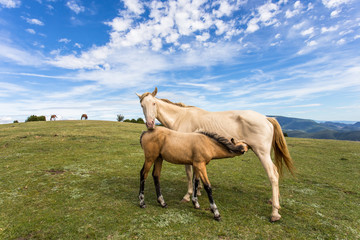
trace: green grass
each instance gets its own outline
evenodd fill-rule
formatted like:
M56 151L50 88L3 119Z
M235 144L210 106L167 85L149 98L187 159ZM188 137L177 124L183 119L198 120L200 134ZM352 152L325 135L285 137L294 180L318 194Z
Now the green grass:
M273 224L269 222L271 207L267 202L271 195L270 184L260 163L252 152L247 152L244 156L231 159L215 160L208 165L208 175L213 187L213 195L222 217L222 222L214 221L206 195L199 198L201 210L194 209L191 203L179 203L186 190L184 166L164 163L161 177L162 191L168 205L168 209L161 208L156 201L155 190L151 176L146 181L145 196L147 208L143 209L138 207L139 172L143 164L143 153L139 143L139 137L145 126L138 124L96 121L58 121L54 122L34 122L0 125L0 239L265 239L360 239L360 142L287 138L287 142L297 167L297 179L286 174L280 183L282 220Z

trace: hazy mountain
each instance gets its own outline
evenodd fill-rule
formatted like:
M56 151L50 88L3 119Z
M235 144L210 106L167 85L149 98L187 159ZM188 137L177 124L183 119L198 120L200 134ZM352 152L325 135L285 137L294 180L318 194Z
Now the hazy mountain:
M284 133L287 133L289 137L311 138L320 139L332 139L345 140L360 141L360 121L353 124L348 124L341 122L329 122L331 121L323 122L317 122L313 120L307 119L294 118L279 116L270 116L276 118L280 124L282 128Z

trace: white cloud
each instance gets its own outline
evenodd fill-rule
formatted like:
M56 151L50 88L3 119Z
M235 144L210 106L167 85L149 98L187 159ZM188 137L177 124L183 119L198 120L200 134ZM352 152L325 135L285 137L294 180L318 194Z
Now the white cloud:
M132 21L132 19L125 19L121 17L116 17L110 22L105 22L105 24L111 26L114 31L120 32L128 30L130 28Z
M71 42L71 40L66 38L62 38L58 40L58 42L67 44L67 43Z
M337 24L336 26L332 26L328 28L324 27L321 28L321 33L331 32L336 31L339 27Z
M30 24L42 26L45 24L43 22L37 19L32 18L34 19L26 18L25 18L28 23Z
M346 40L342 38L342 39L339 40L335 43L338 45L344 45L346 42Z
M36 34L36 31L33 29L26 29L27 32L31 34Z
M10 61L23 66L38 66L43 64L43 60L42 59L39 55L35 53L31 53L14 46L9 45L0 41L0 59L5 61L6 62Z
M143 3L141 3L137 0L123 0L124 3L127 8L132 12L138 15L142 14L144 12L144 8L142 4Z
M338 7L343 4L347 4L353 1L351 0L322 0L322 3L328 8L334 8Z
M303 31L301 31L301 35L305 36L308 35L312 35L314 32L314 27L311 27Z
M252 18L254 19L251 19L248 23L247 27L246 32L251 33L252 33L260 29L259 25L257 24L259 20L256 18Z
M338 17L341 12L341 9L337 9L333 11L332 11L330 15L332 18L337 17Z
M300 1L296 1L293 6L294 8L294 10L292 10L288 9L286 12L285 17L287 18L291 18L295 16L296 15L300 14L300 13L303 8L303 6Z
M207 32L203 33L202 35L198 35L196 36L196 40L201 41L199 42L204 42L208 40L210 38L210 34Z
M279 10L279 6L269 1L268 2L264 4L257 8L257 14L248 22L246 32L248 33L252 33L260 29L259 24L266 26L274 25L279 23L277 19L274 17L280 12Z
M314 46L318 44L316 41L312 40L313 41L309 41L307 44L307 46L311 46L309 47Z
M21 1L19 0L0 0L0 5L6 8L16 8L20 6L21 5Z
M83 12L85 11L85 7L84 7L77 2L79 1L74 0L70 0L66 2L66 6L71 10L75 12L77 14L81 13L79 12Z

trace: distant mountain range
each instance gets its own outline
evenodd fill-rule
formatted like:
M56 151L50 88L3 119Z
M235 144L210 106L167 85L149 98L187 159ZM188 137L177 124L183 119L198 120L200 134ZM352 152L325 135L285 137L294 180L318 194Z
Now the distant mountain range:
M284 132L290 137L308 138L321 139L332 139L343 140L360 141L360 121L353 124L349 124L340 122L317 122L313 120L306 119L292 118L280 116L269 116L271 117L275 117L280 124Z

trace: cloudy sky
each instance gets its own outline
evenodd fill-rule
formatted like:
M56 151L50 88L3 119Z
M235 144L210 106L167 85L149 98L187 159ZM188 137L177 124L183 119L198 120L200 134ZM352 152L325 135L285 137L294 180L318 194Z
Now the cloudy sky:
M267 115L278 115L319 120L337 120L360 121L360 0L314 0L310 1L270 0L215 0L211 1L197 0L159 1L119 0L96 1L92 0L0 0L0 123L9 123L15 120L23 121L30 115L46 115L57 114L61 120L79 119L82 113L87 113L90 119L115 121L117 113L129 118L143 117L136 93L151 91L158 87L158 97L199 107L212 111L240 109L251 109Z

